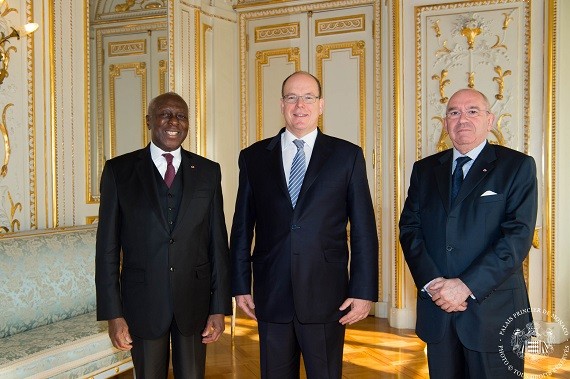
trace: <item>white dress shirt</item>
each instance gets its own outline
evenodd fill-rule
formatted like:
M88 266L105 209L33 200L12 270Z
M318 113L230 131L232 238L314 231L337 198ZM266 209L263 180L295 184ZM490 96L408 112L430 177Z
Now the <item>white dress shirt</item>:
M173 155L173 159L172 163L175 169L175 173L177 173L181 162L181 147L173 151L168 152L164 151L158 147L151 141L150 146L151 157L156 167L163 178L164 178L167 167L167 162L165 158L162 154L169 153Z
M282 158L284 171L287 185L289 184L289 180L292 163L298 147L292 142L297 139L300 139L304 141L305 162L307 167L308 167L318 132L316 128L315 130L309 133L302 138L298 138L289 131L287 129L281 136Z

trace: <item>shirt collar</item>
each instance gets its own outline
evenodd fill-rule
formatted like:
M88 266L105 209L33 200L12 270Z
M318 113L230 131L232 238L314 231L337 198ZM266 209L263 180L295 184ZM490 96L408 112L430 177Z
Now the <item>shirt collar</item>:
M175 150L168 152L164 151L157 146L151 141L150 143L150 147L151 157L153 161L155 161L159 159L163 159L162 156L163 154L168 153L172 154L174 158L172 159L177 161L181 159L181 147L180 147Z
M294 146L293 141L297 139L303 140L308 146L312 151L318 134L318 130L317 128L301 138L299 138L294 135L288 130L286 129L282 136L281 143L282 141L282 150L283 150L291 146Z
M482 143L464 155L462 155L459 151L454 148L453 149L453 163L459 157L463 156L467 156L471 158L472 161L476 161L475 160L481 152L485 146L488 140L484 140Z

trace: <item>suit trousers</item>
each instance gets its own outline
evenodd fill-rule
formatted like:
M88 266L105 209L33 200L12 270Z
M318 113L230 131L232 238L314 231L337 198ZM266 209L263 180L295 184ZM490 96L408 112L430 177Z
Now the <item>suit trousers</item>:
M517 375L517 371L520 373L524 372L524 360L519 358L516 354L511 351L501 353L497 352L480 352L468 349L462 344L457 334L455 321L456 315L454 314L442 340L438 343L427 343L427 351L429 374L431 378L446 379L492 379L519 378L522 376ZM472 333L479 333L480 331L473 330Z
M265 379L298 379L300 375L300 357L302 353L307 379L340 379L342 375L342 366L345 326L337 321L323 324L302 324L295 315L293 321L289 323L274 323L258 321L258 326L260 342L260 355L261 377Z
M205 374L206 345L202 343L202 338L200 334L185 336L181 334L173 317L170 329L167 333L158 339L147 340L131 335L133 340L131 353L133 360L135 374L137 379L152 378L167 378L168 374L170 355L170 342L172 342L172 362L174 377L177 378L200 379L204 378Z

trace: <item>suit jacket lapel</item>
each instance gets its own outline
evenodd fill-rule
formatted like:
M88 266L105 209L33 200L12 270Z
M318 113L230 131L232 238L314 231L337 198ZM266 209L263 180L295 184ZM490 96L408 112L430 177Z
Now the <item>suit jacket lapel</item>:
M278 186L286 197L290 202L290 198L286 182L283 164L282 156L281 135L285 130L283 127L276 136L272 138L270 142L266 148L268 150L269 154L267 161L268 168L268 172L274 182L278 184Z
M135 169L142 185L142 189L147 197L152 208L157 218L166 229L167 227L167 221L162 209L161 208L157 185L154 172L155 168L150 152L150 143L146 148L142 149L139 154L139 160L137 161Z
M473 190L480 182L484 178L495 168L496 155L494 146L487 142L487 143L473 164L464 180L457 197L455 204L461 203Z
M451 171L453 156L453 151L451 148L447 153L442 155L439 160L440 165L436 166L434 169L436 180L440 196L446 212L449 213L450 209L450 193Z
M297 207L302 202L304 195L312 186L320 173L322 167L327 160L332 150L329 142L324 134L319 129L318 132L309 163L302 185L297 203Z
M182 196L175 224L174 229L178 228L183 217L188 209L192 198L196 189L196 185L199 181L198 177L200 167L197 166L192 157L185 149L181 149L181 162L180 166L182 175L183 188Z

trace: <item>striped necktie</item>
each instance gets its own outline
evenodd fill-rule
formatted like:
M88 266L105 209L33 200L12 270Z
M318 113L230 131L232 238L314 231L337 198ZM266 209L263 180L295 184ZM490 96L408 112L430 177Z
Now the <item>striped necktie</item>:
M291 201L293 208L295 208L302 184L306 170L305 152L303 148L304 144L303 140L296 139L292 142L297 146L297 151L294 157L291 168L289 180L288 190L290 195Z

